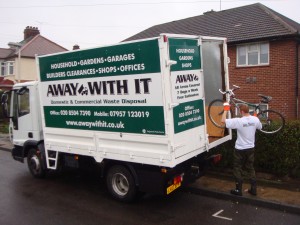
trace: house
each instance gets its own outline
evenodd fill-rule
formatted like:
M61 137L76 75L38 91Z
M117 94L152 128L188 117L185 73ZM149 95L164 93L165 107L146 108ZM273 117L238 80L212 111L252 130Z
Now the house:
M125 40L132 40L157 36L162 33L175 33L197 35L227 37L228 51L230 59L229 69L230 83L242 87L236 93L237 97L252 102L259 102L258 94L272 95L273 99L268 107L278 110L284 115L286 119L299 119L299 88L300 84L299 71L300 52L299 48L300 38L300 24L259 3L250 5L216 12L212 11L205 13L202 15L153 26Z
M35 59L35 55L41 55L54 53L58 52L67 51L67 49L57 44L42 36L39 31L36 27L27 26L24 31L24 40L20 42L12 42L8 43L9 48L0 48L0 62L1 66L0 75L0 90L6 90L10 89L14 83L23 82L33 80L37 80L37 72Z

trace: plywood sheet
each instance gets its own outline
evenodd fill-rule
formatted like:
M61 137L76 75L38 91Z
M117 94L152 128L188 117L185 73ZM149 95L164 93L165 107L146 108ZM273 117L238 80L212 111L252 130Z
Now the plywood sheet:
M225 129L223 128L216 127L211 121L208 116L208 107L206 107L206 111L207 125L207 131L210 137L224 137L224 133ZM218 114L221 110L222 112L223 106L216 106L211 108L212 112L211 112L214 117L215 118L220 120L221 122L222 115L218 115Z

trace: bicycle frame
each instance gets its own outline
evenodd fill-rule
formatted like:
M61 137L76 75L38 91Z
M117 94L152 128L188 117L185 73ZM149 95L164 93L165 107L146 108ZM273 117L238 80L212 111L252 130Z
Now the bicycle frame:
M234 88L224 92L219 89L219 91L220 93L229 95L230 101L229 99L229 104L234 107L234 115L231 116L235 117L240 116L239 109L239 104L245 104L249 106L249 113L252 115L256 115L262 111L263 111L261 108L262 103L250 103L240 99L236 98L234 92L235 90L240 89L240 87L235 85L233 85ZM268 105L267 103L263 103L267 105L267 109L268 109ZM253 108L253 110L250 109Z
M240 87L233 85L233 89L230 89L226 91L219 90L221 94L226 95L226 99L231 106L230 113L228 114L229 118L240 117L240 113L239 106L240 104L244 104L248 105L250 109L249 112L250 114L258 117L263 126L260 131L264 133L268 133L270 134L275 133L279 131L283 128L285 124L285 120L282 114L275 110L269 109L269 103L273 97L259 94L262 100L258 103L250 103L246 101L239 99L235 97L234 90L239 89ZM209 118L214 125L220 128L225 128L225 124L221 122L220 117L224 111L223 109L224 99L215 99L209 104L208 109ZM266 104L267 108L266 109L261 106Z
M239 105L241 104L245 104L249 106L249 112L252 116L253 115L257 114L256 115L261 111L262 111L261 107L261 103L250 103L243 100L237 98L231 95L229 103L232 106L234 106L234 117L236 117L240 115L239 110ZM268 104L267 107L268 109ZM253 111L252 109L253 107Z

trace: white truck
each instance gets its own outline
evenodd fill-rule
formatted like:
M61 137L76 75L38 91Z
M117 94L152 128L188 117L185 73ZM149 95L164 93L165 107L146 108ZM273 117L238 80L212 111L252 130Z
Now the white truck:
M83 166L92 168L96 165L101 168L101 175L105 178L108 190L113 197L121 201L132 201L139 192L169 194L182 185L202 175L202 171L208 159L207 154L210 149L230 139L232 133L228 130L222 130L210 125L206 113L206 104L219 95L218 88L228 89L228 63L226 39L185 35L162 34L158 37L121 43L114 45L36 57L39 80L14 85L13 89L2 96L3 111L10 120L10 133L13 144L12 155L14 159L23 162L26 158L31 175L40 179L50 170L56 170L65 166L79 168ZM217 159L218 156L209 158Z

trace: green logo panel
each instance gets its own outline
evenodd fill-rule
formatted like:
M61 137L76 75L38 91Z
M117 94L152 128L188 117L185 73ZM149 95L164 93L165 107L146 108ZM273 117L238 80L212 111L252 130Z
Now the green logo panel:
M160 59L158 43L158 39L144 41L140 42L122 44L114 46L103 47L91 49L68 52L61 54L47 56L39 58L40 75L41 81L53 81L57 80L80 79L96 77L136 74L155 73L160 72Z
M198 126L204 125L204 111L203 100L195 100L197 101L185 102L187 103L182 103L178 106L175 107L173 111L174 123L174 131L175 133L179 133L186 130L194 128Z
M169 41L169 49L170 59L173 60L177 62L177 64L171 66L171 71L177 71L194 70L201 69L201 63L200 48L198 44L198 40L194 39L178 39L180 38L174 39L170 38Z
M107 106L103 107L83 106L44 106L45 119L46 127L77 129L86 130L105 131L125 133L151 134L156 135L165 135L165 131L163 107L159 106L144 107L142 106Z

